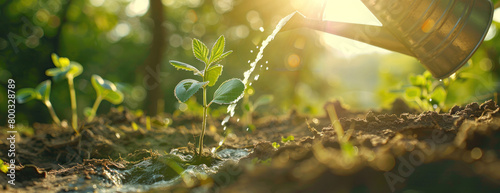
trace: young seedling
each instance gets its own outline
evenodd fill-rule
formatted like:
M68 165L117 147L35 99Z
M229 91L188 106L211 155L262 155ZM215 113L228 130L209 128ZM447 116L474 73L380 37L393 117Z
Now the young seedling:
M124 96L122 92L118 90L114 83L110 81L102 79L99 75L92 75L91 81L92 85L96 91L96 96L97 94L96 100L92 108L92 109L87 108L85 111L85 114L88 115L88 120L89 122L93 120L96 114L96 112L102 100L105 100L110 102L115 105L117 105L123 102L124 98Z
M25 103L31 100L36 99L42 101L48 109L51 116L54 122L55 123L60 126L62 124L61 123L54 110L52 105L50 101L51 81L50 80L46 80L41 83L35 88L24 88L19 90L16 97L17 100L20 104Z
M411 86L405 89L405 99L408 101L412 101L416 102L419 107L423 110L436 110L438 111L444 107L445 102L447 94L446 89L440 85L439 81L433 78L430 72L426 71L421 75L414 76L410 76L410 80Z
M63 57L59 57L54 53L51 55L53 63L57 67L46 70L46 76L52 76L55 82L65 79L67 79L69 87L71 100L72 116L72 126L76 133L79 134L78 130L78 126L77 107L76 96L74 86L74 78L80 75L83 71L83 67L77 62L71 61L67 58Z
M199 60L204 63L204 67L202 71L199 70L195 67L189 64L173 60L169 61L175 68L194 72L194 74L202 77L202 82L191 79L186 79L179 82L175 88L175 96L180 102L184 103L199 90L202 89L203 95L203 114L202 131L199 140L199 148L198 155L202 156L203 148L203 139L206 128L207 110L212 103L223 104L230 104L238 100L242 95L245 89L245 86L241 80L234 78L223 82L215 92L211 102L207 104L207 87L213 87L222 73L223 66L219 64L214 64L217 62L228 56L233 51L224 52L225 41L224 36L220 36L213 46L210 55L207 46L197 39L193 39L192 43L194 56Z

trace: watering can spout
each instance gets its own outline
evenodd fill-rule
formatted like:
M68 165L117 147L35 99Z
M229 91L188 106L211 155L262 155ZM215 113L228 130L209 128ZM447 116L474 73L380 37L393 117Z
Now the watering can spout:
M332 34L351 39L379 47L411 56L416 56L402 44L388 31L382 26L376 26L359 24L338 22L330 21L323 21L315 19L309 19L299 12L295 12L295 13L281 30L281 32L295 29L300 28L307 28Z
M292 16L287 24L283 27L282 31L303 27L325 32L356 40L390 50L412 56L418 59L433 76L440 79L448 77L454 73L467 62L482 43L491 25L493 16L493 6L491 0L360 0L384 26L374 26L309 19L297 12Z

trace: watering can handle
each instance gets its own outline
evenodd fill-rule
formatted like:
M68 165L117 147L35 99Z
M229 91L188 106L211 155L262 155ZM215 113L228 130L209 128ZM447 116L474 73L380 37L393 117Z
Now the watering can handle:
M330 21L324 21L312 19L307 18L298 12L296 12L289 22L283 27L281 31L285 31L290 30L295 28L299 28L303 27L325 32L336 35L355 40L379 47L389 50L405 54L411 56L416 56L388 31L382 26L363 25L361 24L346 23Z

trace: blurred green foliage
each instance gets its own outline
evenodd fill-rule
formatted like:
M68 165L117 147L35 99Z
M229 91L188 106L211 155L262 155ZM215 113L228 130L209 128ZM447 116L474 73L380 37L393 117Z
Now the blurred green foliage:
M226 49L235 51L220 64L230 64L236 67L225 70L221 78L243 77L242 73L249 68L248 61L254 60L261 42L269 35L280 19L296 10L310 15L319 12L310 8L314 3L302 0L249 1L239 0L161 0L165 11L166 49L160 71L143 67L151 46L153 21L148 10L148 0L55 0L47 1L25 0L0 0L0 84L0 101L6 101L6 81L10 78L15 79L17 88L33 88L38 83L50 78L43 73L53 66L49 53L57 53L80 63L86 70L74 80L79 107L90 107L95 98L89 77L93 74L99 74L116 83L125 95L124 106L133 109L144 108L143 104L148 87L145 83L145 78L154 77L161 83L164 96L165 111L171 113L183 107L175 98L172 92L176 84L191 72L179 72L167 63L169 59L177 59L187 63L195 63L196 59L192 56L191 45L192 38L197 38L204 42L214 42L222 33L226 38ZM326 43L327 34L305 29L300 29L278 34L264 52L264 57L253 74L260 75L259 80L253 82L256 98L262 95L274 95L274 100L267 105L259 107L257 111L272 114L284 113L293 108L305 113L319 114L325 101L334 98L341 99L353 108L386 108L398 97L403 97L405 88L411 85L408 77L412 74L421 74L426 70L413 58L396 53L355 55L345 52L353 45L343 44L333 48ZM489 99L500 90L498 82L500 38L497 34L499 25L496 20L488 38L468 63L456 75L455 79L447 87L447 94L443 110L452 105ZM17 122L51 122L42 103L28 103L17 106ZM71 112L69 95L67 85L57 84L52 87L51 99L60 118L69 120ZM105 103L99 108L99 112L106 113L113 104ZM0 116L5 117L6 105L0 105Z

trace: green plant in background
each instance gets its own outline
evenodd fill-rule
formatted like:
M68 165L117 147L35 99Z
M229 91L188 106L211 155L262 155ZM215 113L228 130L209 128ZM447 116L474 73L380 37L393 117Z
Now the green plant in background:
M6 162L4 162L1 158L0 160L0 171L4 173L7 173L8 171L8 164L7 166Z
M93 120L96 114L96 112L102 100L105 100L110 102L115 105L117 105L123 102L124 98L124 96L122 92L118 90L114 83L110 81L102 79L99 75L92 75L91 82L96 92L97 97L93 106L92 109L88 108L85 109L85 113L88 117L89 122Z
M245 123L250 130L253 131L255 130L255 126L253 124L253 114L258 107L264 105L271 103L274 99L273 95L263 95L258 98L253 102L250 101L250 96L254 95L255 91L253 87L248 85L247 84L247 88L245 90L245 94L243 100L243 110L244 114L243 117L245 117Z
M411 86L405 89L405 93L404 98L408 101L412 101L417 103L421 110L434 110L438 111L444 107L447 94L446 90L441 82L433 78L430 72L426 71L421 75L410 76L409 81L410 79ZM450 80L445 80L446 83Z
M71 100L72 116L72 126L76 133L79 134L78 130L78 126L77 107L76 96L74 86L74 78L80 75L83 71L83 67L77 62L71 61L67 58L61 57L54 53L51 55L53 63L57 67L46 70L46 75L52 77L55 82L65 79L67 79L69 87Z
M221 84L214 94L211 102L207 104L207 96L206 92L208 87L214 86L222 72L223 66L219 64L214 64L217 62L228 56L233 51L224 52L225 40L224 36L220 36L213 46L210 55L207 46L197 39L193 39L192 44L194 54L196 58L204 63L204 69L201 71L189 64L173 60L170 60L170 64L174 66L175 68L194 72L194 74L202 77L202 82L192 79L187 79L183 80L176 85L174 93L176 98L183 103L185 102L199 90L202 89L203 95L203 115L202 130L199 141L199 149L198 154L201 155L203 151L203 139L206 128L207 110L212 103L223 104L230 104L236 101L243 93L245 89L245 86L241 80L235 78L227 80Z
M35 88L24 88L19 90L16 97L17 100L20 104L25 103L33 99L36 99L42 101L48 109L51 116L53 120L57 125L61 125L60 119L57 116L50 101L51 84L51 80L46 80L41 83Z

